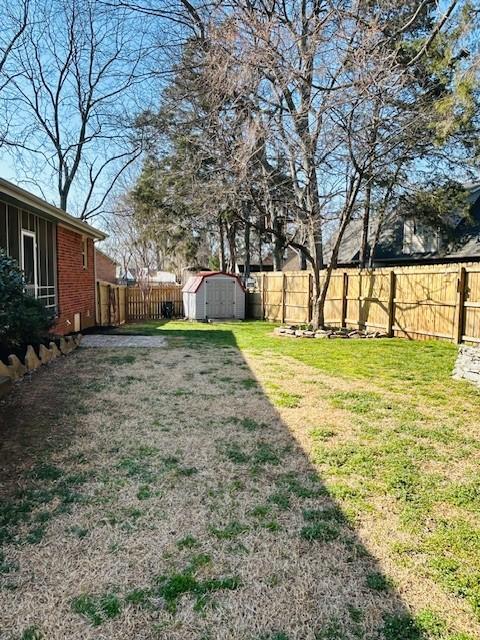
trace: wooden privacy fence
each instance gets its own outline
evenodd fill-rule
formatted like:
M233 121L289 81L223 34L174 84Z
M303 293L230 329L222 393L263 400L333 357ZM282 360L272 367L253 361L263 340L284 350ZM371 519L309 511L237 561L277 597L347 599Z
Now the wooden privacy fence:
M121 325L128 321L151 320L159 320L167 315L170 308L172 317L183 317L182 285L167 283L153 287L145 291L138 287L130 287L97 281L96 326L106 326Z
M182 285L171 283L166 283L160 286L153 287L149 290L145 291L137 287L129 287L127 290L127 313L128 319L132 321L139 320L157 320L166 317L166 304L171 302L172 317L178 317L183 316L183 308Z
M325 319L327 325L386 331L389 335L418 339L436 338L459 342L480 343L480 264L443 264L442 265L387 268L361 271L357 269L338 269L333 272L328 291L325 309ZM312 274L305 271L255 274L257 284L255 291L248 293L248 307L250 317L280 322L309 323L312 317L311 297L312 287Z

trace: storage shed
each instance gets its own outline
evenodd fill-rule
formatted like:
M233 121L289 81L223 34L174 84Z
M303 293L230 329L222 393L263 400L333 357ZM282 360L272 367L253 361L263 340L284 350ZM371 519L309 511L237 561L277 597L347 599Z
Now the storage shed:
M245 290L238 276L222 272L201 272L188 279L182 291L185 315L187 319L196 320L221 319L245 319Z

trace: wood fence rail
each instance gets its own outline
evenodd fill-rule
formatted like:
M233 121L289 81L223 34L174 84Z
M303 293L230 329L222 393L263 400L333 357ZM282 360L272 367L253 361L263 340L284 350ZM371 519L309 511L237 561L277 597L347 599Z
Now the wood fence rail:
M97 281L96 326L114 326L123 324L130 321L149 320L157 320L167 317L170 308L172 317L183 317L182 285L167 283L144 290L138 287L129 287L101 281Z
M371 270L338 269L333 272L329 286L325 308L325 317L327 325L386 331L389 335L418 339L442 339L456 342L480 343L480 264L464 263L375 269ZM253 274L257 283L254 291L248 293L248 308L250 317L280 322L309 323L312 318L311 294L312 290L312 274L306 271Z

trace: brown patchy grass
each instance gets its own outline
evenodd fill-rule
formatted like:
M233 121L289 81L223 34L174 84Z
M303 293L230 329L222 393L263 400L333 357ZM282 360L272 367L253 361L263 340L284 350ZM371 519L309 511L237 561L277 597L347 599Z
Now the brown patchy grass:
M376 478L364 480L356 471L341 477L320 456L364 435L374 425L394 431L402 417L398 395L360 381L350 382L284 356L249 352L246 359L234 346L185 345L177 335L169 349L82 350L49 366L19 386L0 408L3 423L0 478L4 520L0 580L0 639L13 640L32 630L51 640L67 638L149 639L342 640L364 639L413 640L429 637L460 640L477 637L480 628L467 603L441 587L424 567L422 553L398 553L416 542L415 534L401 525L398 505L385 493L369 490ZM440 441L437 448L439 470L459 475L461 463L443 459L449 447ZM426 422L436 411L421 406Z

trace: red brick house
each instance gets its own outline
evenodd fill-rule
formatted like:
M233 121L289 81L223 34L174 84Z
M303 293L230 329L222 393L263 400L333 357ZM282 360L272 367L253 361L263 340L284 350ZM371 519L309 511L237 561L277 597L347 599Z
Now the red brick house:
M117 266L119 266L117 262L98 248L95 248L96 279L100 281L116 284L117 282Z
M55 333L62 334L83 330L95 324L96 284L95 251L94 242L105 239L105 234L19 187L0 178L0 247L16 260L24 272L27 289L56 314Z

